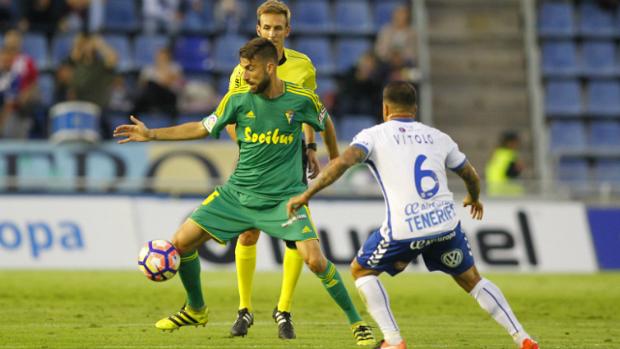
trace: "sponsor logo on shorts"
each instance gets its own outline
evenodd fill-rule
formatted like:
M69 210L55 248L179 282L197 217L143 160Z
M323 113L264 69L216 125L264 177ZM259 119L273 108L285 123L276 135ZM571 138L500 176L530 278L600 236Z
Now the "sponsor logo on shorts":
M450 251L443 254L442 253L441 259L442 263L447 266L451 268L454 268L460 265L463 260L463 252L459 249L455 249Z

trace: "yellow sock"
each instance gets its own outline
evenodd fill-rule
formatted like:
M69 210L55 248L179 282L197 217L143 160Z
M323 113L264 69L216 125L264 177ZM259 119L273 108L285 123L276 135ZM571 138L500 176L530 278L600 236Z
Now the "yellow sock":
M278 304L278 310L283 311L290 312L292 297L304 263L302 257L296 249L291 249L286 247L283 262L283 279L281 288L281 292Z
M235 249L235 256L237 272L238 289L240 298L239 309L247 308L251 311L252 309L251 298L253 282L253 278L256 267L256 252L257 248L256 245L248 246L244 246L238 242Z

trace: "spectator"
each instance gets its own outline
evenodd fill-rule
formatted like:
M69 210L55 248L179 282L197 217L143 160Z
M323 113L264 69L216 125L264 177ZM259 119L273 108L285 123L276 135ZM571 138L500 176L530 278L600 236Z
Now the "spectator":
M487 185L487 194L490 196L515 196L522 195L524 191L522 184L517 180L524 168L523 163L519 160L518 151L520 144L520 140L518 134L512 131L507 131L502 134L499 145L494 151L489 161L486 166L485 172Z
M335 115L359 114L375 116L379 121L382 112L381 105L383 81L384 74L383 67L378 59L371 51L361 56L357 64L347 72L341 81L338 91L337 102L335 106Z
M183 21L183 15L185 3L181 0L143 0L143 31L149 34L153 34L159 31L163 31L169 34L176 34L178 31Z
M114 70L118 60L116 52L107 44L101 36L97 35L79 34L76 38L69 57L68 64L71 68L70 79L66 99L88 101L96 104L103 110L108 104L111 87L112 82L114 78Z
M60 0L25 0L21 2L21 12L22 16L18 24L19 29L24 32L29 31L44 33L52 36L58 27L60 17L61 5L62 5Z
M375 45L375 50L380 59L386 62L390 61L392 56L397 53L401 56L403 61L408 65L415 66L417 61L416 48L417 39L416 34L411 22L411 10L409 6L405 5L401 5L394 10L391 22L384 25L379 32Z
M162 48L157 52L154 64L143 68L141 72L139 81L140 87L140 91L135 103L134 109L131 113L135 115L142 112L150 112L155 111L164 113L172 117L176 117L178 113L177 104L177 96L182 84L183 79L181 67L172 60L171 51L167 48Z
M8 63L8 70L6 66L3 68L4 89L3 117L5 124L4 130L10 133L11 137L22 138L26 138L33 120L34 110L39 101L37 85L38 73L36 65L33 59L22 51L22 38L20 33L15 30L10 30L5 35L4 39L3 52L4 58Z

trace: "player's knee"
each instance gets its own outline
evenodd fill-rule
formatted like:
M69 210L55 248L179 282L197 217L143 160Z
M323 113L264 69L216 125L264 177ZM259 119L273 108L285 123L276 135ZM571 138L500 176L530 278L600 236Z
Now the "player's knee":
M252 246L256 244L259 238L260 234L261 233L257 230L249 230L239 235L238 241L241 245L248 246Z
M174 246L179 254L180 255L186 254L186 253L190 252L189 250L189 246L188 246L175 236L171 240L172 245Z
M304 260L309 269L315 274L324 272L326 268L327 263L326 262L321 256L309 256L304 259Z
M359 264L356 259L353 259L353 260L350 265L350 271L354 279L361 277L364 270Z

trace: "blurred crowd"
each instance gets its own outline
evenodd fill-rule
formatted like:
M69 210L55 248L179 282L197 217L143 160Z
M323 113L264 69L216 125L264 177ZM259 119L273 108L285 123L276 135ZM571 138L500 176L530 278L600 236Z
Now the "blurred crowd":
M42 103L42 91L38 83L41 70L34 59L23 51L23 36L29 33L42 33L50 39L62 33L75 33L69 53L48 72L53 74L54 86L52 99L54 104L66 101L85 101L97 105L101 109L100 128L103 138L109 138L112 125L108 115L154 113L175 122L182 114L203 115L214 109L223 92L212 80L192 77L185 73L174 54L174 41L181 29L181 22L184 29L202 25L205 2L201 0L141 0L141 27L139 31L143 34L166 34L170 40L167 46L157 50L152 64L142 66L135 72L120 72L119 67L119 55L101 33L104 22L104 0L26 0L20 1L0 0L0 26L3 36L0 52L0 138L24 139L29 138L46 138L49 134L49 107ZM336 120L341 115L367 115L379 120L381 116L381 91L384 84L391 80L415 80L417 59L416 54L416 33L412 25L411 10L407 5L395 8L391 22L384 25L376 35L373 49L363 54L349 70L334 76L335 88L326 90L321 96ZM219 26L227 31L239 31L246 21L255 21L253 10L246 1L218 0L214 8ZM313 52L304 52L311 57Z

